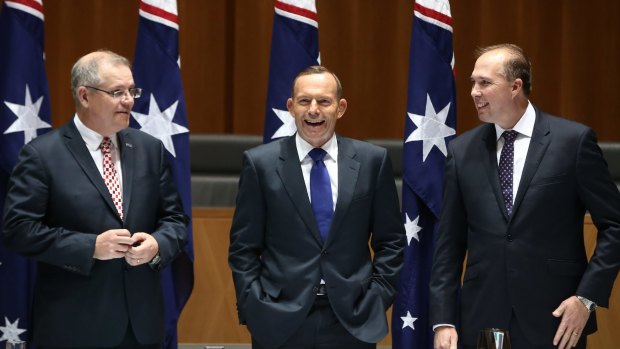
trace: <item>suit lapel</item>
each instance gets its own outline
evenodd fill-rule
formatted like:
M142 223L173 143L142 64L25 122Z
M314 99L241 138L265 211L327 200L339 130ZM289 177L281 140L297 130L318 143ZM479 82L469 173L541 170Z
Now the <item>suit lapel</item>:
M84 142L73 121L71 121L63 127L62 131L65 143L67 148L86 175L89 180L95 187L103 198L107 205L118 215L117 211L115 207L108 189L102 177L102 176L94 162L92 157Z
M289 137L280 143L280 162L276 170L291 201L298 211L301 218L319 244L322 244L318 226L315 220L303 177L295 143L295 135Z
M352 200L359 173L360 163L356 158L357 154L349 139L337 137L338 145L338 194L336 206L329 232L327 237L326 244L333 240L336 232L340 231L339 227L343 224L344 217Z
M520 206L531 181L538 168L545 153L548 147L550 140L548 136L550 132L548 121L541 115L540 111L536 109L536 118L532 136L530 143L517 193L515 199L515 203L513 209L513 217Z
M507 221L509 219L505 206L499 179L497 157L497 138L494 124L487 124L482 140L484 144L481 155L484 159L483 163L485 167L485 171L487 174L495 197L500 210Z
M136 160L134 156L133 145L131 137L127 130L123 130L118 133L119 137L119 149L121 156L121 162L123 181L122 183L123 187L123 212L127 213L131 200L132 187L134 174L134 168ZM125 213L124 217L126 217Z

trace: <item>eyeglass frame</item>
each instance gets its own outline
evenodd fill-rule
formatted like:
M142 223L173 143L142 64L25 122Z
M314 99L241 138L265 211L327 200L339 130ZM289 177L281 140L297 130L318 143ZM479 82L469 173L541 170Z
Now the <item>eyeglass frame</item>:
M132 99L137 99L141 97L142 89L143 88L138 88L134 87L127 89L123 89L125 90L118 89L110 91L91 86L85 85L83 85L84 87L96 90L107 94L113 98L116 99L121 99L127 92Z

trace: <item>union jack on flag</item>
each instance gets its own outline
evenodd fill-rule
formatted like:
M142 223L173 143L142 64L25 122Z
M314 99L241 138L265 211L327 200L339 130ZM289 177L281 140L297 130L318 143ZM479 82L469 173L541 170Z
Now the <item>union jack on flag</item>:
M440 216L445 162L447 154L447 143L455 136L456 120L456 98L454 72L454 56L452 44L452 20L448 0L418 0L414 5L414 16L410 50L409 85L407 111L405 126L403 154L403 180L402 209L408 244L406 248L398 295L393 307L392 318L393 349L433 349L433 324L429 324L429 285L437 222Z
M307 67L320 64L318 37L318 18L316 9L315 0L276 0L271 49L268 90L264 129L264 144L275 139L291 135L297 131L293 118L287 110L286 102L291 95L292 84L295 77L299 72Z

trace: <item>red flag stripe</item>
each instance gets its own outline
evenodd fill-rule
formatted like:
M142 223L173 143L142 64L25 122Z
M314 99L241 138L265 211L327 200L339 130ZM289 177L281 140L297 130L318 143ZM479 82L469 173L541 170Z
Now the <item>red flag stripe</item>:
M311 11L303 8L288 4L278 1L276 1L275 6L277 8L281 10L295 14L300 16L305 17L314 21L318 21L318 17L317 13Z
M178 24L178 16L172 13L165 11L162 9L148 4L144 2L140 2L140 10L155 16L160 17L171 22Z
M31 8L42 13L43 13L44 10L43 5L33 0L12 0L8 1L8 0L5 2L10 3L17 3Z
M439 12L429 8L423 6L415 2L414 7L414 11L420 12L423 15L441 22L451 27L452 25L452 19L451 17Z

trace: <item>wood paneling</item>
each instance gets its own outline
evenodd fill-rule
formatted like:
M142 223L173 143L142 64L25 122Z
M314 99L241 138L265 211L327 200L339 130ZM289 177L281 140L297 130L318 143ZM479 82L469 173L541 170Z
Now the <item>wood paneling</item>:
M452 2L457 89L457 132L463 132L479 123L469 95L470 85L469 77L474 63L473 52L476 47L510 41L523 47L533 61L533 86L532 101L546 111L585 123L593 127L603 141L620 141L620 123L616 122L620 105L615 86L620 74L620 4L618 0L600 0L593 6L590 2L522 0L518 1L472 0ZM195 133L262 134L273 18L273 0L215 0L201 1L179 0L180 46L183 82L190 128ZM338 132L357 138L402 138L406 113L407 83L413 0L317 0L319 35L322 63L336 72L341 78L349 105L347 113L338 126ZM134 51L138 19L138 0L55 0L45 2L45 43L53 122L57 126L69 120L74 111L69 89L69 70L79 56L99 48L108 48L132 59Z
M179 322L179 343L250 343L250 336L245 327L238 324L236 311L234 287L227 259L229 240L229 232L232 220L233 208L193 208L195 264L195 284L192 296L185 307ZM617 278L610 302L610 309L598 308L597 313L599 331L589 337L588 349L613 348L615 343L620 343L620 307L620 279ZM592 254L596 240L596 230L589 216L586 217L584 239L588 256ZM391 336L389 335L379 344L391 346ZM388 313L388 319L392 318Z

